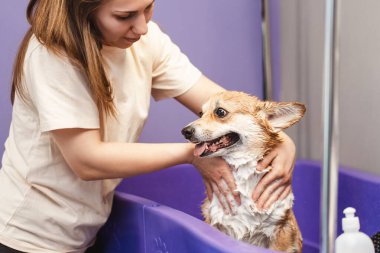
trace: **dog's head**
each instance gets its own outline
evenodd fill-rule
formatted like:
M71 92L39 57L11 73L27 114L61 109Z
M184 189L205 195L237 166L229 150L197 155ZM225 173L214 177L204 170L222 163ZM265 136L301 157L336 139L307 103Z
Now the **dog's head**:
M211 97L202 107L201 117L182 129L182 133L186 139L197 144L193 155L203 157L222 156L228 153L244 151L254 151L263 153L257 155L263 155L279 142L278 132L298 122L303 116L306 110L303 104L295 102L277 102L261 101L256 97L242 92L230 91L223 91Z

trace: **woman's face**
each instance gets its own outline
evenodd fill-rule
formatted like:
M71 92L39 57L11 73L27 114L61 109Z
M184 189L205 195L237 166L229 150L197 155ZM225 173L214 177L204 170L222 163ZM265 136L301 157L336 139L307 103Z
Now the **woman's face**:
M94 20L96 25L101 33L104 45L116 47L125 49L131 46L135 42L139 40L141 36L147 33L148 29L147 24L152 16L154 0L107 0L104 4L99 7L94 14Z

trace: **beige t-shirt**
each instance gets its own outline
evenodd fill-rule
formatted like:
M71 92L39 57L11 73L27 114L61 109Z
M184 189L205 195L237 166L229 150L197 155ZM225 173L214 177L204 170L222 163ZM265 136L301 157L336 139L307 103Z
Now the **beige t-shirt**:
M98 230L105 222L110 212L114 190L120 180L83 181L70 169L48 131L65 128L82 128L91 129L100 128L97 108L89 93L85 80L80 72L63 57L59 57L49 51L33 37L30 42L26 55L24 67L24 80L30 102L26 104L17 97L13 107L13 113L9 136L6 142L0 173L0 243L24 252L83 252L93 241ZM106 125L106 141L136 142L142 129L148 113L151 94L156 100L177 96L184 93L200 78L201 74L159 28L155 23L150 21L148 33L126 50L117 48L105 47L102 52L107 65L107 71L114 90L114 101L118 111L117 120L107 120Z

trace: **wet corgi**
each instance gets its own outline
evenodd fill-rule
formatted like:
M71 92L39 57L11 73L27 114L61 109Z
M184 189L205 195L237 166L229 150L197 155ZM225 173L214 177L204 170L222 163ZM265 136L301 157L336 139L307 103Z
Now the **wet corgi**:
M225 233L237 239L257 246L290 253L302 253L302 237L292 209L294 197L292 192L283 200L278 200L267 210L259 210L251 198L253 192L259 180L270 170L268 169L260 172L256 170L257 162L275 146L281 142L279 135L280 131L298 122L303 116L306 110L304 105L296 102L279 102L261 101L256 97L242 92L230 91L223 91L213 96L202 107L202 116L184 128L182 132L186 139L196 144L194 152L194 156L205 157L222 157L231 167L241 199L241 203L239 207L232 196L227 200L234 204L233 214L225 214L218 198L214 196L211 203L207 198L202 207L202 211L205 221Z

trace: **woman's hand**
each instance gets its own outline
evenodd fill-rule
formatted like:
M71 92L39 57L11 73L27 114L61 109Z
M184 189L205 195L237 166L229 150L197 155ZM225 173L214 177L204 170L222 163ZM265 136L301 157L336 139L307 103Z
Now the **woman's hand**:
M295 159L296 149L294 142L284 133L280 131L280 136L284 141L276 147L259 162L257 169L261 171L269 167L270 171L260 180L255 189L252 197L258 208L265 210L269 208L275 201L285 199L291 191L291 182Z
M238 205L240 205L240 197L236 189L236 185L232 173L231 169L227 163L223 159L219 157L211 158L199 158L195 157L192 163L198 170L201 174L204 180L206 188L207 197L211 202L214 192L217 197L223 208L226 213L230 213L234 211L233 207L234 205L231 200L232 195Z

